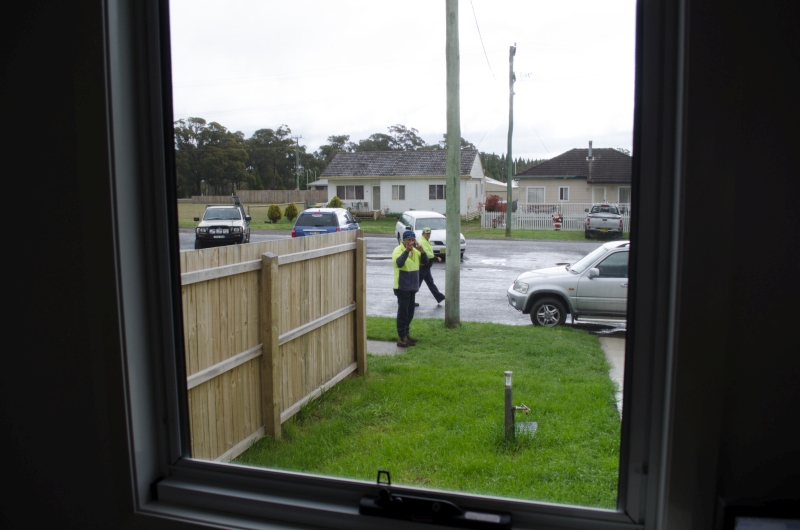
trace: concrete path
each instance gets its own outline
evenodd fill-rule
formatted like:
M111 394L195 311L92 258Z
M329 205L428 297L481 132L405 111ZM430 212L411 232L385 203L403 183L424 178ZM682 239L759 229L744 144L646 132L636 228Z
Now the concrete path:
M407 352L409 348L398 347L394 341L390 342L373 340L367 340L367 352L372 354L381 355L394 355Z
M624 377L625 349L625 338L605 337L600 336L599 339L601 346L605 353L611 367L609 374L612 380L617 383L618 389L616 396L618 411L622 414L622 404L623 398L622 394Z

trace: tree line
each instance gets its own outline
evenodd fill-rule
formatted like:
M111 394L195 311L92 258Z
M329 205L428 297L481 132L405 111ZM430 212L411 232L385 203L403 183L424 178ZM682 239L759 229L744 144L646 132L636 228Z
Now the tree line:
M364 139L352 142L349 135L332 135L327 138L327 143L314 152L308 152L306 146L297 144L288 125L282 124L276 129L258 129L249 139L240 131L233 132L216 122L209 122L196 116L174 122L176 175L179 197L195 195L226 195L241 189L267 189L276 190L306 188L306 171L319 176L339 152L355 152L413 150L441 150L446 148L447 136L435 144L427 144L419 135L417 130L399 124L388 127L388 133L375 133ZM487 176L505 181L505 155L479 153ZM516 171L521 171L543 161L518 158ZM461 149L475 149L475 145L461 137ZM296 171L298 164L302 175L298 183Z

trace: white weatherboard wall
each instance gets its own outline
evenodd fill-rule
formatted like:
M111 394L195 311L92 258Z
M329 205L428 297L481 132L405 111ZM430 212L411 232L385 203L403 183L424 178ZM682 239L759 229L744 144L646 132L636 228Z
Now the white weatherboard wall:
M380 186L380 202L381 210L398 213L413 209L434 211L444 214L446 210L446 200L429 200L429 185L446 185L446 177L437 175L428 177L377 177L328 177L328 203L337 193L337 186L355 185L364 187L364 199L358 200L347 200L340 197L345 207L356 207L356 203L368 203L370 211L374 209L373 192L373 186ZM483 171L480 158L476 156L469 175L462 175L460 181L460 214L473 216L479 213L478 203L485 201L485 189ZM405 200L392 200L392 189L393 185L405 185Z

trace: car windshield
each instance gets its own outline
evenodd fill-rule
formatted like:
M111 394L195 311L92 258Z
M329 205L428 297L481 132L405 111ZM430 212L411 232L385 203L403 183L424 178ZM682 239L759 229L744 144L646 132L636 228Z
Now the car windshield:
M207 209L202 220L208 221L215 220L240 220L241 218L240 212L238 208L214 208L210 209Z
M579 274L585 270L592 264L601 256L605 254L608 251L602 246L585 256L567 269L573 272Z
M615 206L604 205L600 206L593 206L591 212L592 213L604 213L619 214L619 209Z
M415 230L420 230L426 227L430 228L432 230L446 230L446 218L420 218L416 220Z
M332 213L312 212L314 213L304 213L300 215L296 223L296 226L304 226L323 227L338 226L338 220L336 215Z

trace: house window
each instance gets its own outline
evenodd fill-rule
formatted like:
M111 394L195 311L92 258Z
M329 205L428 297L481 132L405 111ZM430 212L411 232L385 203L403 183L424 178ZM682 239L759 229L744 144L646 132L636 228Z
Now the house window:
M606 187L593 187L593 203L606 203Z
M405 200L405 185L392 185L392 200Z
M541 204L545 202L545 187L533 186L526 188L527 192L527 203L532 204Z
M569 187L564 186L560 186L562 187L559 187L559 201L563 201L564 202L569 201Z
M429 185L429 200L446 200L446 185Z
M349 186L337 186L337 198L345 200L364 200L364 186L347 185Z
M631 187L620 187L618 191L618 202L621 204L629 204L631 201Z

